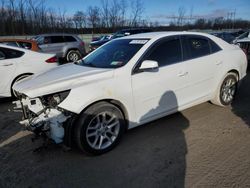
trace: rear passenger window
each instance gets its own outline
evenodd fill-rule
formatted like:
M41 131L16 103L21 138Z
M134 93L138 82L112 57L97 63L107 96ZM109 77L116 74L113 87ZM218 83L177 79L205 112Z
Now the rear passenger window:
M210 48L208 40L204 38L192 37L188 37L187 40L187 46L189 50L189 54L188 59L191 59L200 57L205 56L210 54Z
M162 42L154 48L152 52L145 58L148 60L153 60L158 62L159 66L163 66L173 64L182 61L182 53L181 49L180 40L178 39L172 39Z
M64 40L63 36L51 36L51 43L63 43L64 41Z
M65 42L75 42L77 40L72 36L64 36Z

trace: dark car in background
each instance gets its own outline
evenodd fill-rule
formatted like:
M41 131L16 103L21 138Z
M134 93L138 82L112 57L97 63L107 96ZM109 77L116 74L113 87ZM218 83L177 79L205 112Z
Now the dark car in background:
M247 40L247 42L250 38L250 31L247 31L237 37L235 39L233 42L235 44L239 43L238 42L238 41L243 40Z
M38 45L42 52L47 53L54 53L56 54L58 58L63 59L69 62L73 62L77 61L86 55L85 45L84 43L78 36L69 34L41 34L43 35L38 35L32 38L32 40L35 40L38 44Z
M133 28L129 29L125 29L118 31L111 36L113 37L107 37L106 35L106 39L104 35L104 38L100 38L99 40L91 42L89 46L89 52L90 52L96 49L109 41L113 39L122 37L131 35L136 34L143 33L152 32L152 30L147 28Z
M106 36L102 36L97 39L93 40L92 41L89 46L89 52L93 51L94 50L107 42L111 40L113 35L104 35Z
M229 32L220 32L218 33L212 33L212 35L213 35L220 38L229 43L232 43L234 41L235 37L234 35Z

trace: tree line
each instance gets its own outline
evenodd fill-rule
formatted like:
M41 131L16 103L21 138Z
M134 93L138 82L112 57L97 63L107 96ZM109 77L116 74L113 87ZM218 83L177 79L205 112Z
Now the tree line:
M82 10L76 11L74 15L70 16L68 15L66 10L56 10L46 6L46 0L0 0L0 35L13 35L34 34L52 32L65 32L80 33L103 32L111 32L119 28L145 26L142 19L142 15L144 10L144 6L141 0L100 0L100 6L90 6L84 11Z
M78 10L73 15L69 15L66 10L55 10L54 8L48 7L45 0L0 0L0 35L31 35L43 33L58 32L83 33L110 33L122 28L141 27L148 27L155 28L155 30L165 30L210 29L244 28L250 28L250 21L244 20L235 20L223 18L224 17L210 19L202 18L198 18L194 20L188 20L184 9L180 8L178 11L177 16L171 18L169 25L163 27L158 21L150 22L150 19L144 17L145 10L144 5L142 0L100 0L100 4L97 6L90 6L85 9L87 10Z

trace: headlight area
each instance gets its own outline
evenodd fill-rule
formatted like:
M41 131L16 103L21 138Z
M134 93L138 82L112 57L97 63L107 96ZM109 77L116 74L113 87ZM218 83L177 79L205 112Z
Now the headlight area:
M60 92L39 97L31 99L24 95L21 96L19 101L13 102L17 104L16 105L15 109L21 108L23 112L23 119L20 123L26 126L27 129L33 132L38 136L46 136L52 139L56 144L63 142L64 135L65 133L63 125L64 122L74 114L57 106L70 94L70 89L66 91Z

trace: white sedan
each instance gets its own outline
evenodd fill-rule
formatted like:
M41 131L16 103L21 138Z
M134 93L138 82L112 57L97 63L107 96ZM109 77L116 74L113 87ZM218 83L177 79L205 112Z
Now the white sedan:
M230 105L234 98L239 81L246 75L247 62L246 55L238 46L231 45L216 37L206 34L191 32L159 32L134 35L114 40L97 49L79 62L65 65L18 83L14 86L15 90L23 94L21 102L26 120L21 122L37 134L44 133L57 143L75 141L81 150L94 154L101 154L110 150L119 142L124 131L173 113L210 100L215 104L223 106Z
M1 77L0 84L0 97L5 97L16 96L16 94L12 89L12 87L14 83L31 75L39 72L47 70L58 65L56 58L51 54L44 54L31 51L20 48L3 45L0 45L0 73Z

